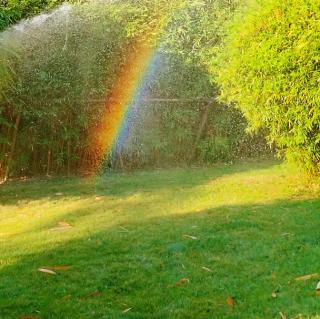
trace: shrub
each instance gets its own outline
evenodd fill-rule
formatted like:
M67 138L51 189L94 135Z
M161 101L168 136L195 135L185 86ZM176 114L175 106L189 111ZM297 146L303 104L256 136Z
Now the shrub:
M65 2L67 0L23 0L25 1L17 0L4 0L0 2L0 31L4 29L11 24L15 23L24 18L27 18L34 15L39 13L43 10L50 9L61 3Z
M317 0L297 0L293 2L289 0L269 0L246 9L245 12L239 13L230 27L229 32L217 61L212 62L212 71L217 77L217 81L221 88L222 99L231 104L235 103L249 121L252 130L267 128L269 142L275 142L279 149L286 157L302 164L304 168L312 172L319 172L320 154L320 93L319 89L320 75L320 6Z

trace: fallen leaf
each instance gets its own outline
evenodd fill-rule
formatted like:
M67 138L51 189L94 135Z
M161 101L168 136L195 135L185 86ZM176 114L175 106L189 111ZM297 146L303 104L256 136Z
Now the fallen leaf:
M282 236L291 236L293 234L289 233L283 233Z
M72 227L69 223L64 221L60 221L59 223L58 221L58 225L61 227Z
M282 319L287 319L287 317L281 312L279 312L279 314L281 318Z
M320 280L317 284L316 289L316 291L317 295L320 295Z
M100 196L96 196L95 199L97 201L99 201L103 199L104 198Z
M62 192L58 192L54 194L57 196L63 196L63 193Z
M43 268L39 268L38 271L41 272L52 275L56 275L57 273L49 269Z
M71 268L73 266L65 265L57 265L53 266L45 267L45 269L54 270L67 270Z
M97 297L102 295L102 292L97 290L98 291L95 291L81 297L79 298L82 300L84 300L90 298Z
M52 231L66 231L72 228L70 227L56 227L49 229Z
M126 228L122 226L119 226L119 229L120 227L123 231L128 232L130 231Z
M126 313L130 311L132 308L133 307L129 308L128 308L122 311L122 313Z
M189 235L183 235L184 238L189 238L195 240L197 239L197 237Z
M234 307L235 306L235 302L233 297L232 296L228 296L226 301L227 303L230 307Z
M280 288L278 288L274 290L271 295L273 298L277 298L279 293L280 293Z
M51 228L50 230L53 231L63 231L71 229L73 226L68 223L64 221L60 221L59 223L58 221L58 226L56 227Z
M211 269L206 267L202 267L202 269L208 271L208 272L212 272L212 270Z
M176 286L179 286L186 283L189 283L189 279L187 278L184 278L180 279L180 280L176 282Z
M303 281L316 278L319 278L320 275L318 273L314 273L312 274L311 274L303 276L298 277L294 280L299 281Z

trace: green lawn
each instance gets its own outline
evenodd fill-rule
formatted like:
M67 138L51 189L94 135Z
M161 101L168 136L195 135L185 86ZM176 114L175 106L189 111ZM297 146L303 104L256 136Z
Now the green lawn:
M316 295L317 278L295 281L297 277L320 272L320 181L309 178L282 164L269 161L208 168L165 170L108 175L91 180L69 179L35 180L10 182L0 187L0 318L58 318L100 318L281 318L280 311L287 318L316 318L320 311L320 296ZM56 275L39 272L40 267L51 269L55 266L71 266L66 269L55 269Z

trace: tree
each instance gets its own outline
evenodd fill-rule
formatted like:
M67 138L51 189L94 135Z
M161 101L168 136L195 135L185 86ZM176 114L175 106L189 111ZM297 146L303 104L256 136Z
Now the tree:
M249 123L252 130L267 128L269 142L275 142L280 151L285 153L288 159L292 159L299 163L310 172L318 172L320 168L320 97L319 93L320 57L319 45L320 41L320 6L317 0L297 0L293 2L289 0L270 0L259 2L238 13L234 21L229 27L228 34L217 60L211 60L211 70L221 89L223 101L234 104L243 112Z

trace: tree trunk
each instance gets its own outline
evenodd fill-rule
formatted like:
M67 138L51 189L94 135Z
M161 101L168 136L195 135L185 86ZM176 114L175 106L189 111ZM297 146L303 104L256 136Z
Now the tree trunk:
M8 176L9 178L10 170L11 166L15 149L17 136L20 122L21 118L21 114L19 113L16 118L14 129L12 137L12 141L9 155L6 169L4 177L4 180L7 180Z
M206 105L200 121L196 137L194 143L193 151L192 153L191 160L194 160L197 154L197 146L200 141L202 135L206 126L208 119L210 108L212 106L212 102L211 102Z
M51 146L50 144L48 149L47 156L47 166L46 175L49 176L50 176L51 159Z
M122 155L122 151L120 151L119 154L119 162L120 170L123 171L124 169L124 165Z
M1 159L0 160L0 174L3 173L4 173L6 165L5 157L4 155L6 154L8 146L7 143L3 143L1 146L0 150L0 154L3 154L3 158ZM5 138L9 138L10 134L10 128L11 127L7 126L5 131L4 129L2 134L5 136Z
M70 174L70 163L71 149L70 142L68 139L67 146L67 175L69 178Z
M7 138L10 136L10 126L7 126L5 131L5 129L4 129L2 134ZM5 143L4 142L1 146L0 152L1 154L5 154L7 150L7 144Z

